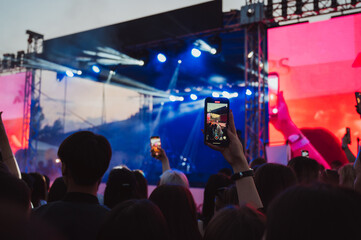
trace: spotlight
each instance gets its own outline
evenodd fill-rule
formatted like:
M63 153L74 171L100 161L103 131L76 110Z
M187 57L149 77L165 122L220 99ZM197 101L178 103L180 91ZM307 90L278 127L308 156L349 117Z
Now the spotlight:
M191 92L191 89L189 88L185 88L184 91L187 92Z
M246 95L250 96L251 94L252 96L252 91L249 89L246 90Z
M218 98L220 96L219 93L215 92L213 92L212 95L213 97Z
M231 96L236 98L237 96L238 98L238 93L237 92L233 92L235 93L231 94Z
M201 51L195 48L194 47L191 51L191 52L193 56L193 57L197 58L200 57L201 53Z
M247 56L248 58L252 58L254 54L254 52L252 51L250 52L249 52Z
M184 97L180 97L179 96L178 101L184 101Z
M181 64L182 62L182 60L178 60L178 64Z
M198 95L192 94L191 93L190 98L195 101L195 99L196 101L198 97L196 96Z
M96 65L93 65L92 68L93 72L98 73L100 72L100 68Z
M169 95L169 100L173 102L177 100L177 98L175 96L171 95L170 97Z
M231 96L227 91L223 91L222 94L222 96L226 98L230 98Z
M68 71L67 69L66 74L68 77L73 77L74 76L73 71L72 73L69 69Z
M80 70L78 70L77 73L77 75L82 75L82 71Z
M278 113L278 109L276 108L275 107L272 111L273 114L277 114Z
M60 163L62 161L59 159L55 159L55 163Z
M161 53L160 52L157 56L158 61L163 63L166 62L167 59L165 55Z
M215 54L217 53L217 50L214 48L213 47L210 51L210 53L214 55Z
M140 60L138 64L140 66L144 66L145 62L142 60Z

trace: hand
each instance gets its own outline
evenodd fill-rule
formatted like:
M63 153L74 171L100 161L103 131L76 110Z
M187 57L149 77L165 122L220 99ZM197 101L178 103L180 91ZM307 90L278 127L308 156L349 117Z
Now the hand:
M151 155L152 157L157 159L161 161L161 162L166 161L168 160L167 156L164 150L165 149L160 148L156 148L152 147L151 150Z
M227 128L227 133L229 140L229 145L224 147L213 145L211 144L206 142L205 144L211 148L222 153L222 154L229 164L231 165L235 172L244 171L249 169L247 161L245 156L243 152L243 147L237 135L237 134L234 122L234 117L232 111L230 111L229 116L229 128Z
M342 149L346 149L347 148L349 143L350 143L350 136L346 133L342 138L342 146L341 144L342 148Z
M271 113L270 116L270 121L274 126L276 129L282 132L284 132L287 127L293 124L291 117L290 118L288 107L283 95L283 91L282 91L278 93L277 106L278 113L273 115Z

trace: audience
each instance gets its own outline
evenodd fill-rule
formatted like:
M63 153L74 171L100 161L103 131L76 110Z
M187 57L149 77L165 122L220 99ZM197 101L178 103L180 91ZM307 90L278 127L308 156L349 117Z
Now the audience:
M256 186L262 201L264 207L262 211L266 213L268 207L272 200L283 191L288 188L296 184L297 180L293 170L285 166L278 164L269 163L261 165L255 173L255 177L254 178Z
M261 240L265 230L266 224L266 219L264 215L251 207L244 205L240 207L234 206L226 207L217 212L213 218L209 223L206 229L203 240L224 240L222 239L233 240L245 239L248 240Z
M289 161L288 166L289 167L295 172L298 183L303 184L310 184L318 180L319 176L320 166L317 162L316 160L309 158L301 156L299 156L294 158Z
M38 173L30 173L29 175L32 177L33 181L33 186L31 194L31 199L33 206L34 207L38 207L42 205L46 204L47 194L47 187L46 180L44 176Z
M199 233L198 229L196 209L193 197L189 189L183 186L179 185L159 185L151 194L149 198L154 203L159 207L163 214L167 222L169 229L171 239L178 240L182 240L186 239L191 240L201 239L200 231Z
M355 170L353 167L353 163L349 163L345 165L338 170L339 176L339 184L340 186L353 189L354 185L354 182L356 177Z
M140 199L147 199L148 197L148 184L147 179L146 179L144 174L143 171L139 170L134 170L133 172L135 176L136 180L136 186L137 194Z
M37 216L51 224L64 235L65 238L70 240L81 239L95 239L101 223L109 210L107 208L100 206L97 197L97 192L99 184L103 175L108 168L112 153L110 144L103 136L87 131L80 131L71 135L63 141L58 150L58 155L62 163L62 172L64 180L67 186L67 193L61 201L51 202L34 210L34 216Z
M145 199L141 200L136 200L132 200L124 201L112 209L110 213L106 218L98 235L98 240L116 240L120 239L133 240L168 240L169 239L168 229L166 221L161 211L155 204L150 201Z
M64 181L63 177L60 177L56 179L55 180L50 188L48 195L48 203L61 200L66 195L67 189L66 185Z
M116 167L111 170L109 175L104 194L104 203L107 207L112 208L117 205L117 204L130 199L139 198L137 194L136 178L134 172L125 167Z
M170 184L179 185L189 188L189 183L187 178L185 174L178 170L174 169L172 170L166 170L166 171L162 173L160 180L159 185Z

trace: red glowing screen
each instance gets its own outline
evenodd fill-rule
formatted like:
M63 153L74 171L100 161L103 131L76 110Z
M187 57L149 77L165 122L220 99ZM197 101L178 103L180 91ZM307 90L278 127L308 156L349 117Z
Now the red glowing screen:
M287 103L292 121L300 128L324 128L330 131L340 140L345 133L347 126L351 128L352 144L350 148L356 155L356 138L361 136L361 120L355 109L355 91L361 91L361 67L351 67L361 50L361 14L335 18L330 20L312 23L307 23L268 29L268 50L269 72L276 72L279 76L279 89L284 92L284 96ZM270 143L284 142L284 137L270 124Z
M24 95L25 73L21 73L17 74L5 75L0 76L0 94L1 98L0 105L0 109L3 113L2 116L4 124L11 147L14 153L18 150L22 148L22 131L23 117Z

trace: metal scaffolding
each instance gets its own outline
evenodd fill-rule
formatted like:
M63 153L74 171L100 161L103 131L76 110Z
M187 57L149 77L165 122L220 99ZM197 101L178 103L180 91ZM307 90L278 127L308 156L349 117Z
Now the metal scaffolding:
M268 121L266 121L267 117L268 107L266 99L267 97L267 85L266 52L266 26L262 23L256 23L245 26L245 89L246 93L245 98L245 139L246 157L250 160L255 158L264 156L264 143L267 142L268 136Z
M29 171L29 166L31 166L32 160L36 156L37 150L37 142L38 133L40 128L39 123L40 125L41 110L40 106L41 84L41 77L42 73L41 69L30 68L26 68L26 74L24 92L23 122L22 131L22 146L24 149L24 154L23 158L25 171ZM25 33L29 35L28 39L27 58L35 58L35 54L39 54L42 52L43 44L43 35L27 30Z

